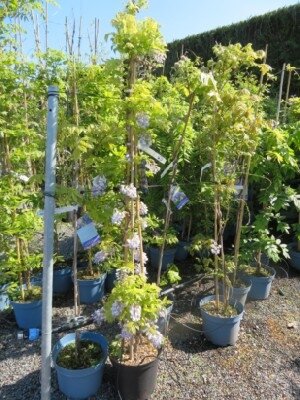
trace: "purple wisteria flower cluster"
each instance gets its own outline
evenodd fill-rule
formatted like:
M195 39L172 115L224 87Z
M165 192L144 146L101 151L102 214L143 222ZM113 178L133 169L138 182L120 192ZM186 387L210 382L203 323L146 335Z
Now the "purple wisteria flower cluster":
M111 311L112 316L116 318L119 317L122 312L124 308L124 306L120 301L116 301L112 304Z
M210 250L213 255L217 255L220 254L222 247L220 244L219 246L215 240L211 240Z
M148 170L154 175L158 172L159 172L161 168L152 160L150 160L146 162L146 165L145 165Z
M115 208L113 215L112 214L111 220L112 224L119 226L120 226L122 222L126 215L126 211L120 211L116 209Z
M148 128L150 122L150 118L148 114L144 113L140 113L136 115L136 121L139 127L144 129Z
M156 333L147 333L147 337L151 343L152 343L155 348L160 348L162 345L164 340L164 336L158 331L154 332Z
M139 263L135 263L135 267L134 271L136 275L137 273L139 276L142 272L141 264ZM148 272L145 266L144 265L143 271L145 275L148 275Z
M164 64L165 60L166 60L167 56L165 53L157 52L156 52L153 54L153 58L156 63L160 64Z
M133 336L133 334L128 331L126 327L127 326L123 326L121 331L120 335L119 335L121 339L126 340L131 340Z
M140 251L134 251L134 261L141 264L141 256ZM143 266L148 260L148 258L146 253L144 251L142 254Z
M92 188L92 195L95 196L99 196L103 195L107 187L107 181L105 177L103 176L97 176L93 179Z
M101 250L96 253L95 254L93 260L94 263L98 265L99 264L103 262L107 257L107 253L102 250Z
M120 189L120 193L121 193L126 196L132 199L136 199L137 197L137 190L133 184L131 183L128 185L121 185Z
M95 311L92 315L93 320L95 324L100 325L106 320L105 316L105 312L103 308L102 306L102 308Z
M141 201L140 204L140 215L143 216L147 215L148 211L148 208L146 204Z
M132 321L136 322L140 320L141 318L141 312L142 310L140 305L132 305L130 308L130 314Z
M138 235L138 234L135 233L131 239L127 239L127 244L130 250L135 250L139 248L140 244L140 239Z

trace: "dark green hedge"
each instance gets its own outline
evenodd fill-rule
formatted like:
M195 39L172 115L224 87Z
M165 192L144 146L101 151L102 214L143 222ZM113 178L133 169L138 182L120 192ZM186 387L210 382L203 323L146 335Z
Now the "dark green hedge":
M248 20L228 26L218 28L214 30L197 35L190 36L173 42L168 44L168 56L165 71L167 75L174 64L180 56L183 48L184 53L190 57L199 56L205 61L213 57L212 48L216 42L226 45L239 42L243 45L249 43L253 44L254 49L265 49L266 44L268 44L268 56L267 63L272 66L275 72L280 71L284 62L289 63L293 66L300 68L300 3L296 5L279 9L261 16L254 17ZM294 90L300 86L298 82L294 85Z

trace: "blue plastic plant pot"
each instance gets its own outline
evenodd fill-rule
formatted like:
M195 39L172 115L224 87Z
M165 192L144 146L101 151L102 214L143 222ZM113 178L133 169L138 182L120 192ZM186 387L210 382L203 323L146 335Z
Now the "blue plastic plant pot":
M57 294L62 294L66 293L70 291L72 287L72 279L71 274L72 276L72 271L71 267L66 267L64 268L58 269L54 269L53 274L53 292Z
M175 260L179 261L183 261L187 258L189 253L188 252L187 247L189 244L189 242L185 241L179 241L179 243L177 244L175 256Z
M56 362L59 352L70 343L75 342L75 333L71 333L66 335L55 344L52 352L52 356L57 375L59 390L70 400L80 400L87 399L91 396L95 396L101 386L105 363L108 355L108 343L104 336L98 333L92 332L84 332L80 333L80 339L90 340L100 345L102 349L103 355L101 360L96 366L88 368L75 370L65 368L58 366Z
M107 293L110 293L114 287L115 286L115 282L117 278L116 268L112 270L107 273L107 274L105 282L105 289Z
M235 307L239 315L232 317L224 317L210 314L203 309L202 306L207 303L215 300L215 295L211 295L203 298L200 302L200 307L201 315L203 323L203 329L205 337L211 342L216 345L219 346L235 345L236 341L237 341L240 327L240 323L242 319L244 311L244 308L241 303L234 303L228 302ZM223 300L220 295L220 300Z
M9 285L7 284L5 285L0 286L0 311L6 310L10 306L10 302L7 293L7 289Z
M174 259L176 251L176 248L169 248L164 250L162 262L162 270L166 270L168 265L174 263ZM156 269L158 269L159 261L160 248L156 247L150 247L150 258L151 266Z
M23 302L10 301L14 311L16 321L20 329L24 329L37 328L41 328L42 322L42 299L37 301L28 302L22 303Z
M247 283L252 284L251 288L248 294L248 299L253 300L262 300L267 299L270 293L272 283L275 277L276 273L276 271L271 267L264 266L264 268L270 272L270 276L266 277L259 277L251 275L248 275L243 272L242 274L241 272L241 278Z
M93 280L84 280L78 279L78 283L80 303L83 304L90 304L98 302L98 301L104 297L105 291L105 284L106 276L107 274L105 273L98 278Z
M297 243L292 243L288 245L290 259L289 261L292 267L297 270L300 271L300 252L298 251L297 250Z

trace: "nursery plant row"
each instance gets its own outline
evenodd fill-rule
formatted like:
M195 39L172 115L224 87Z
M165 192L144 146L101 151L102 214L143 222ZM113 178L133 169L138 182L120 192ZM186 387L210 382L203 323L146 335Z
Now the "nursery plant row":
M161 72L166 58L166 44L154 19L137 19L137 14L147 1L128 1L124 11L117 14L112 23L114 31L110 39L118 57L101 63L95 57L84 63L69 45L67 54L50 49L36 52L34 61L25 58L12 32L14 28L2 20L1 31L5 38L0 60L0 110L1 174L0 187L1 299L9 298L18 326L23 329L40 329L42 325L42 277L49 265L43 264L43 248L49 244L43 240L44 198L53 197L56 208L54 230L53 293L65 293L74 285L74 316L80 316L80 304L100 304L93 316L95 323L118 323L119 332L110 346L102 335L90 332L67 334L55 345L52 354L57 371L60 390L70 398L86 398L98 393L108 352L116 373L117 388L123 399L148 399L155 387L159 355L162 349L173 302L166 296L160 296L162 288L175 286L181 279L176 260L183 262L189 253L193 256L195 272L213 276L215 295L203 297L200 305L204 333L211 342L220 346L235 345L246 299L262 300L268 297L275 274L268 261L278 262L282 258L289 259L295 269L300 269L300 196L299 192L300 98L286 99L275 121L267 90L274 77L263 50L254 50L251 44L214 45L214 57L204 64L200 57L193 61L183 54L174 65L169 79ZM48 85L57 86L59 97L55 118L57 122L56 177L55 191L50 193L45 188L45 150L48 114L53 112L46 97ZM67 227L73 233L69 250L63 251L61 233ZM6 10L13 16L16 10Z

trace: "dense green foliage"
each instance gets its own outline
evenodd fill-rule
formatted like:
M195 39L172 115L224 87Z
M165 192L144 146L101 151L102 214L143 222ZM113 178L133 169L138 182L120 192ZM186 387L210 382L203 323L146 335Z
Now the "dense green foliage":
M217 43L224 45L239 43L245 45L249 43L253 44L254 49L264 49L268 44L268 56L267 61L277 73L282 67L283 63L289 63L296 67L300 68L300 3L295 5L277 10L260 16L253 17L248 20L222 27L203 33L176 40L168 45L168 55L166 63L166 72L169 73L175 62L177 62L182 52L192 58L196 56L200 57L205 61L209 60L213 55L212 47ZM292 86L292 93L299 95L299 83L295 82Z

